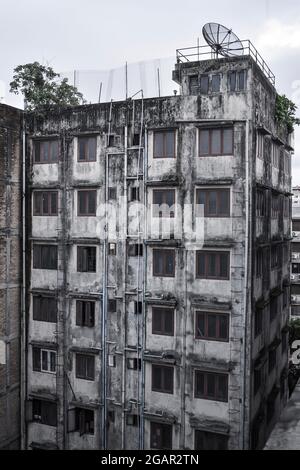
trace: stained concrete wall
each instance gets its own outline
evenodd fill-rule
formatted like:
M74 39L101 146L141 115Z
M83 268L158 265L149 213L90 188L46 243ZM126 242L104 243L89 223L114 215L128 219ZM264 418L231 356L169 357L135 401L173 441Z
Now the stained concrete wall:
M22 233L21 216L21 193L22 189L21 182L21 111L4 105L0 105L0 261L0 378L0 448L7 449L18 449L20 445L20 329L21 307L21 237Z

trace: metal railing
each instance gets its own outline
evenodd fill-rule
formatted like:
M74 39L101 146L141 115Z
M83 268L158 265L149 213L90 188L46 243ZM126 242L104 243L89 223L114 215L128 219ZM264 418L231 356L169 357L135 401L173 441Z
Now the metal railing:
M271 70L250 40L244 40L240 41L241 47L235 48L237 47L232 47L232 53L230 56L230 52L225 56L217 53L208 45L177 49L176 54L177 63L181 63L198 61L210 59L215 59L227 57L229 58L234 57L239 57L248 56L252 57L252 58L272 84L275 85L275 76Z

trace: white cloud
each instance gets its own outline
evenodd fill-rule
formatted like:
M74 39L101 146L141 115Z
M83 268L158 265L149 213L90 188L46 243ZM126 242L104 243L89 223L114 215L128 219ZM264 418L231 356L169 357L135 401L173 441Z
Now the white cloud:
M264 28L258 36L256 43L259 48L263 50L267 49L273 52L278 53L282 53L282 49L288 49L295 50L300 49L300 20L295 21L291 24L292 23L283 23L281 20L273 18L268 20L264 25Z

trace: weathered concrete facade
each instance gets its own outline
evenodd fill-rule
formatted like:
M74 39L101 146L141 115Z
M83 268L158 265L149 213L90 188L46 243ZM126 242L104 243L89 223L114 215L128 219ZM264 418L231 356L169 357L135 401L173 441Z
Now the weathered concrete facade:
M31 255L28 272L30 286L28 294L29 318L28 338L27 447L82 449L105 448L114 449L158 448L191 449L202 447L237 449L259 448L263 446L287 398L286 375L288 353L285 347L289 305L290 178L290 139L274 125L275 89L250 57L210 60L175 65L174 78L182 86L179 96L92 105L53 111L45 118L32 117L28 137L27 167L30 192L28 202L31 230L27 251L31 253L38 246L57 246L57 266L45 270ZM204 243L200 248L190 242L187 226L196 229L196 190L228 189L230 196L230 210L226 217L205 216L203 220ZM194 331L198 312L225 317L228 322L228 338L224 341L199 338ZM197 251L229 255L229 274L221 279L198 275ZM200 150L200 131L224 130L232 129L233 141L231 151L203 155ZM177 206L174 215L161 226L152 213L153 191L172 188ZM58 208L54 215L36 215L34 208L35 192L58 192ZM38 321L32 317L35 298L54 298L57 306L57 321ZM158 158L154 154L154 134L172 129L175 140L172 158ZM154 308L174 309L173 334L157 334L153 325ZM154 270L154 250L168 250L174 254L174 273L159 275ZM42 142L59 141L59 161L42 163L34 156ZM78 326L76 306L80 300L95 302L93 327ZM96 191L96 214L79 215L79 191ZM91 161L80 161L79 140L84 137L96 137L96 158ZM172 376L172 386L161 391L154 385L154 367L167 367ZM220 78L218 91L191 89L191 81L206 76L210 82L217 73ZM87 257L95 254L90 272L80 272L80 247L90 247ZM231 72L243 72L245 81L241 88L233 90L228 85ZM105 237L114 212L105 217L108 203L115 211L119 233ZM138 216L132 188L139 188L139 201L146 209ZM42 418L41 403L55 411L57 419ZM142 257L128 255L132 244L143 245ZM222 379L226 384L226 396L211 398L220 384ZM82 368L89 370L84 378L77 364L78 356L90 357ZM171 238L164 236L165 224L175 225ZM55 353L56 367L50 365L50 351ZM191 208L190 216L180 211L185 205ZM213 392L209 391L211 377L214 381ZM136 134L140 135L139 144L133 139Z
M294 187L292 193L293 191L292 214L292 234L293 240L291 246L291 263L292 261L291 270L291 316L297 318L300 314L300 208L299 203L300 187Z
M4 105L0 105L0 402L0 449L18 449L20 445L20 329L21 307L21 281L22 277L21 264L22 257L21 252L22 221L21 214L22 189L21 136L22 111Z

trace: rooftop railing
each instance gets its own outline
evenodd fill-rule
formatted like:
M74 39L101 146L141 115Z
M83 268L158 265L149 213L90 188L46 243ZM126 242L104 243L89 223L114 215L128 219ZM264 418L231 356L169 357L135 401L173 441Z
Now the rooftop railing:
M212 48L208 45L177 49L176 54L177 63L182 63L198 61L210 59L237 57L250 56L252 58L272 84L275 85L275 76L259 53L250 40L243 40L236 44L232 43L232 52L229 51L225 56L212 50Z

